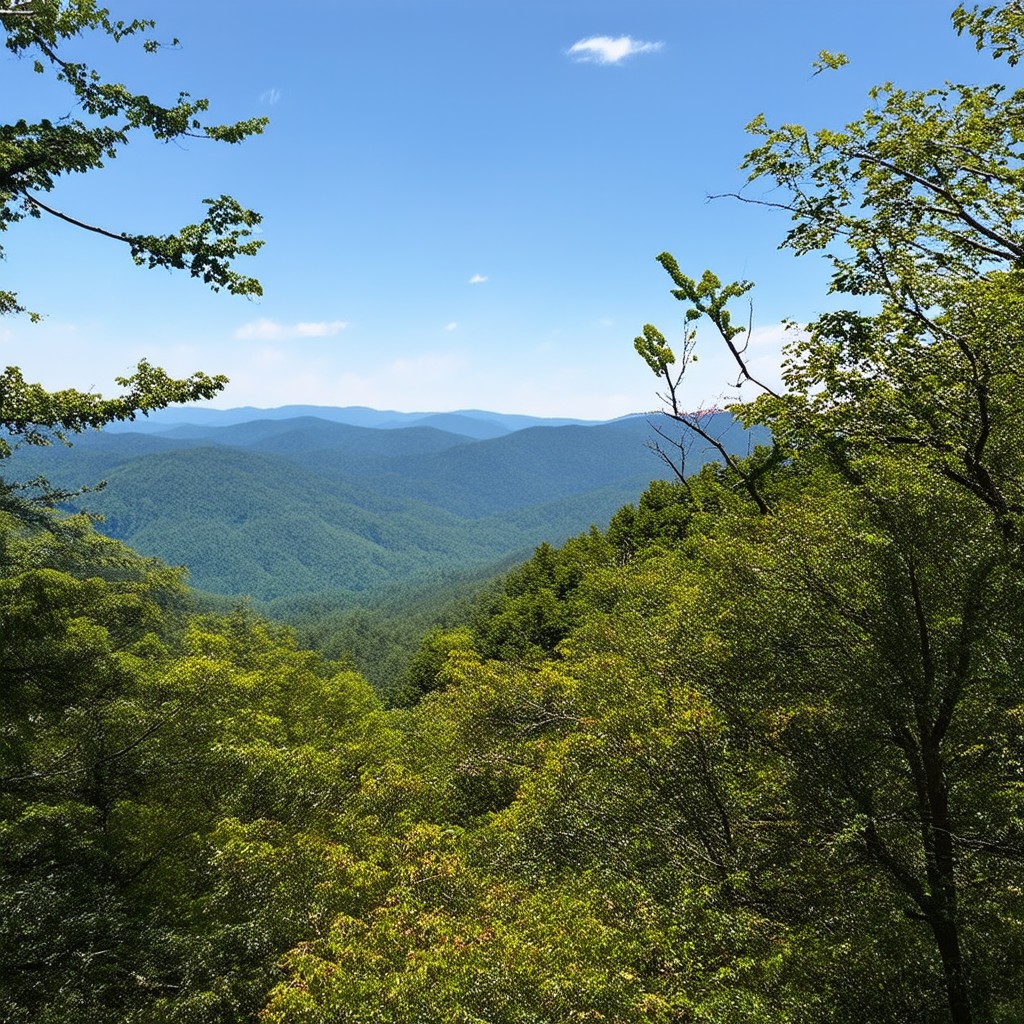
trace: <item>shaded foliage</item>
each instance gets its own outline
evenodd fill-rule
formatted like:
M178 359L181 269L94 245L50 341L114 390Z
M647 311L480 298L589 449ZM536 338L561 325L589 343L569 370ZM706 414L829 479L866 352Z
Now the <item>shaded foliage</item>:
M767 129L750 165L792 191L797 249L829 252L839 289L879 296L879 314L826 313L790 348L784 388L736 408L747 422L772 428L773 446L652 488L602 530L538 550L466 617L428 633L406 676L410 706L384 712L367 683L248 613L191 615L178 574L95 534L83 520L0 521L3 777L0 781L0 1007L8 1020L358 1022L362 1021L710 1023L1016 1022L1023 1015L1019 864L1024 853L1024 600L1021 592L1020 285L1018 269L992 247L1019 245L1015 139L1002 130L1019 98L958 86L953 95L896 93L840 134ZM690 277L664 257L689 330L706 318L743 366L745 356L727 307L746 288ZM1015 5L956 14L958 26L1012 58L1019 24ZM653 328L637 344L667 388L671 415L678 371L669 341Z

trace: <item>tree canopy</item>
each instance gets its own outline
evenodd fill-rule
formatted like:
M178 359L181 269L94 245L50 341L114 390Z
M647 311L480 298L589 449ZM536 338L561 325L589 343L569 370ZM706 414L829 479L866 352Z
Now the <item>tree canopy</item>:
M176 573L97 535L88 522L47 516L43 528L0 514L2 774L0 778L0 1005L5 1019L362 1024L385 1022L805 1024L1006 1024L1024 1017L1020 866L1024 850L1024 617L1020 480L1024 477L1019 188L1020 92L964 85L908 94L886 85L864 117L835 132L756 123L750 172L778 184L794 219L788 245L833 261L833 290L856 308L825 314L794 336L779 389L754 381L730 306L750 289L660 258L685 309L682 355L708 321L759 395L734 407L745 422L771 428L771 445L653 486L610 522L557 548L544 544L466 617L427 635L404 680L403 707L388 711L349 668L299 650L291 635L241 610L200 616ZM664 333L649 324L636 342L681 429L708 434L708 422L676 401L681 361ZM954 13L954 26L1014 65L1024 25L1016 3Z
M789 345L781 392L760 385L761 397L735 407L738 416L771 429L775 449L759 460L728 466L734 487L765 519L731 542L730 561L742 549L746 569L717 601L747 640L722 648L723 685L740 686L741 705L728 698L725 717L749 723L765 713L784 716L785 725L765 744L786 764L801 803L870 864L908 917L921 921L934 944L950 1020L992 1019L1001 992L987 916L1009 885L1008 867L1019 855L1019 830L1009 805L990 803L1020 771L1014 744L994 750L1016 727L1016 586L1021 564L1023 446L1020 439L1024 229L1022 141L1019 127L1024 90L953 84L911 93L888 83L871 91L872 108L841 130L772 127L760 116L748 127L761 141L745 160L752 178L776 184L793 222L784 243L799 255L818 253L831 262L833 293L877 300L879 312L865 313L862 305L821 315ZM748 282L724 285L710 272L691 279L663 254L688 326L708 317L738 362L741 380L751 381L739 328L730 321L727 304L750 288ZM1014 64L1022 25L1018 6L955 11L954 25ZM674 402L681 372L663 335L649 324L635 346L666 385L671 415L694 430L702 428ZM772 466L814 481L809 490L773 489ZM981 745L1005 767L988 777L973 753ZM746 703L770 679L768 705ZM770 628L762 617L769 607L782 614ZM984 888L985 908L972 900Z
M261 295L259 282L232 269L235 257L255 254L263 241L251 236L261 217L229 196L205 199L206 216L170 235L157 235L93 224L43 198L67 175L94 172L113 159L139 132L163 141L189 137L234 144L263 131L267 121L259 117L228 124L207 124L208 99L193 99L183 91L169 104L160 104L120 83L105 80L103 73L85 63L64 57L64 45L84 33L101 33L116 42L139 40L146 53L158 53L162 43L152 34L156 23L148 19L112 20L108 11L92 0L64 4L54 0L30 0L0 9L6 49L23 60L35 75L52 75L68 88L79 116L46 118L31 122L23 118L0 126L0 231L26 218L50 216L124 244L138 265L184 270L214 288L245 295ZM17 295L0 290L0 312L25 312Z
M186 137L234 144L263 131L267 121L259 117L228 124L207 123L209 101L181 92L171 104L160 104L118 82L108 81L100 70L64 55L67 44L84 33L96 33L117 43L137 41L147 53L156 54L162 45L153 34L155 23L149 19L113 20L108 10L89 0L67 4L52 0L24 0L0 6L0 22L7 50L23 60L27 74L50 75L67 87L78 114L30 121L23 118L0 125L0 232L27 218L55 217L77 228L123 243L137 265L183 270L212 287L241 295L262 295L259 281L232 269L236 257L254 255L264 243L253 235L261 217L228 195L205 199L206 216L172 234L157 235L92 224L55 204L49 197L67 175L96 172L141 133L163 142ZM113 399L68 388L54 393L26 380L16 366L0 373L0 459L10 454L12 443L48 444L72 433L144 414L170 404L210 398L225 386L226 377L201 373L177 380L143 360L132 374L115 382L125 390ZM41 481L10 483L0 482L2 507L27 513L26 496L48 505L67 495ZM0 289L0 314L26 314L38 320L13 292ZM7 257L0 245L0 260Z

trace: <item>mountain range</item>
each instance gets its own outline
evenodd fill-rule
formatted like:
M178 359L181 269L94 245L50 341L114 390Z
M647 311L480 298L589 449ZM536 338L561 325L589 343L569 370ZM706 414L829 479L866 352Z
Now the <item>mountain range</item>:
M432 427L468 437L480 439L499 436L532 426L592 425L602 422L567 418L550 418L516 414L507 414L473 409L448 412L402 412L391 410L379 410L363 406L333 407L302 405L289 405L273 408L241 407L226 409L178 406L156 411L139 420L107 426L106 430L165 433L172 425L209 427L234 425L255 421L279 420L311 417L322 420L378 429L395 429L415 426Z
M138 422L73 438L73 447L20 448L5 467L15 480L44 475L56 486L79 489L106 480L105 488L82 495L74 504L105 517L99 528L142 552L188 567L193 585L214 594L250 596L265 601L305 594L353 592L430 577L441 570L473 569L526 553L542 540L557 543L596 524L603 526L619 507L635 500L651 480L672 475L650 446L659 413L590 424L466 410L454 413L396 413L359 408L285 407L277 410L175 408ZM727 413L717 413L710 426L732 452L744 454L755 441ZM715 453L694 445L689 468L695 470Z

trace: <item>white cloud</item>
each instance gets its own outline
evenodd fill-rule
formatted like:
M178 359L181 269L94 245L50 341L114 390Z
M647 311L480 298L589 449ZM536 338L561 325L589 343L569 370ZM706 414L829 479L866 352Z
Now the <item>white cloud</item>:
M780 350L785 345L798 340L804 332L785 323L754 326L749 338L749 347L762 349L769 348ZM744 340L741 336L738 341Z
M410 354L383 362L375 361L380 352L359 353L358 348L340 359L337 351L325 348L296 350L270 343L255 345L234 365L224 365L223 370L231 379L228 392L217 404L224 408L241 405L269 407L291 404L327 405L332 406L365 405L381 409L422 409L426 400L431 409L457 409L473 404L469 397L479 392L483 382L470 372L466 357L446 351Z
M334 335L347 328L348 323L344 321L332 321L328 322L298 322L291 330L294 337L324 337Z
M658 51L664 46L663 42L646 42L635 40L628 36L614 38L606 36L595 36L580 40L571 46L567 52L569 56L578 61L602 64L617 64L626 58L633 55Z
M276 104L282 96L280 90L275 87L263 92L260 96L260 101L267 104L272 105Z
M447 324L445 328L446 331L452 331L456 330L459 326L457 322L453 321Z
M349 325L344 321L299 322L291 325L283 324L266 318L262 318L242 325L234 331L233 337L240 340L279 340L291 338L319 338L333 336L343 330Z
M468 282L470 284L480 284L488 281L488 277L477 273L470 278Z

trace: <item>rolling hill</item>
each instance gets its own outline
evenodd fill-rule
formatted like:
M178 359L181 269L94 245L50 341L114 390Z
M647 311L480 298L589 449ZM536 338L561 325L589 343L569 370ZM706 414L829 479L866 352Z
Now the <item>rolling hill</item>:
M560 421L539 426L534 418L481 413L425 414L396 422L381 413L376 427L319 418L300 408L301 415L246 419L228 415L205 422L166 422L161 431L120 430L80 435L72 447L22 448L7 463L8 474L19 480L42 474L57 485L74 489L106 480L105 489L83 495L76 504L106 517L101 529L145 553L188 567L194 585L212 593L250 596L265 601L307 594L361 591L429 577L441 570L478 568L529 550L542 541L557 542L607 520L621 505L633 501L652 479L668 475L667 467L646 445L654 435L650 417L638 416L591 425ZM719 414L718 432L731 450L744 453L753 441L727 414ZM472 419L472 435L437 426L459 427L462 418ZM691 456L693 470L711 457L697 448ZM359 410L361 419L372 422L371 410Z

